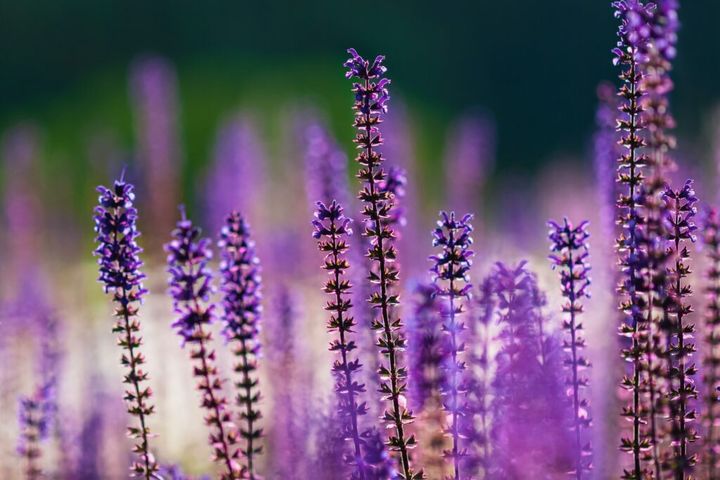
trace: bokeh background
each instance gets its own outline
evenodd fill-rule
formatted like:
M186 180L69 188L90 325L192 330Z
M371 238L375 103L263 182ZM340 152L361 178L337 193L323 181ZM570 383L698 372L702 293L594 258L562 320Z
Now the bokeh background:
M171 330L171 309L165 295L161 247L180 202L212 235L214 224L210 196L218 181L213 169L222 155L224 129L238 121L252 132L243 145L262 166L263 194L245 196L272 281L291 284L302 308L300 327L310 333L295 352L308 368L294 373L298 380L316 385L315 397L322 399L330 387L317 274L309 224L311 199L304 198L303 145L297 138L298 128L318 117L352 159L351 96L342 66L351 45L367 56L385 53L392 83L387 156L409 170L410 212L407 231L427 233L428 245L409 254L408 283L423 277L435 212L448 203L448 179L464 175L450 168L463 118L480 118L486 138L482 184L472 209L477 215L479 252L476 277L481 278L495 259L530 258L549 290L555 280L545 261L545 221L565 215L593 220L599 261L611 241L602 235L592 153L598 83L615 79L610 53L615 41L616 22L607 1L430 2L402 1L362 4L339 1L286 2L96 1L0 1L0 120L3 229L0 233L4 324L15 326L3 336L0 478L16 478L19 464L14 456L16 396L31 390L39 371L37 332L29 319L40 302L61 319L63 371L60 391L68 436L97 445L97 454L74 451L72 459L90 473L103 464L103 478L123 478L127 456L122 433L125 423L120 396L118 356L110 330L110 308L94 281L91 214L97 183L109 183L124 167L130 180L137 182L151 293L143 315L148 358L159 405L155 428L164 462L178 462L195 475L209 470L202 423L185 356ZM717 108L720 92L720 39L715 33L720 3L708 0L683 2L672 105L678 124L680 174L698 177L701 196L716 199L716 163L720 158ZM600 360L614 337L606 323L610 286L597 267L599 279L590 329L598 333L591 352ZM154 148L165 164L152 166L146 158ZM153 124L166 134L159 146L153 139ZM270 370L262 372L264 384L273 385ZM267 288L271 313L276 292Z

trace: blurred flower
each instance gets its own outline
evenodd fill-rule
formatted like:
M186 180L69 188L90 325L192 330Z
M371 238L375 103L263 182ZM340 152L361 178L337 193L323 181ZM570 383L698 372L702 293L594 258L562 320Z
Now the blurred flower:
M130 92L133 105L138 146L137 157L145 175L142 187L148 199L148 227L150 242L163 237L171 228L173 221L172 213L179 196L179 175L182 155L178 135L178 105L177 80L174 66L165 58L154 56L145 56L138 59L131 65L130 78ZM152 257L157 253L154 248L160 245L152 245L151 252Z
M235 210L246 213L252 218L260 218L259 214L263 199L266 181L266 154L264 150L255 125L251 118L245 114L237 114L221 124L215 143L213 161L205 183L205 206L208 226L213 231L219 230L224 224L228 212Z

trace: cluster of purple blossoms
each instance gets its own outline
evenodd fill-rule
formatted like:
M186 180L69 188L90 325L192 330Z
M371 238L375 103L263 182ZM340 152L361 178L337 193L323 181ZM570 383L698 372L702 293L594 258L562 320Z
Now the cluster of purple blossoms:
M379 332L377 346L388 361L378 369L382 380L380 388L390 406L384 413L384 419L393 431L388 440L389 448L398 454L402 478L409 480L423 478L422 472L412 470L409 450L417 444L414 436L407 434L406 427L413 421L413 415L401 401L407 388L406 383L407 371L400 363L400 354L407 346L400 319L393 317L399 301L397 293L392 291L399 278L399 271L392 265L398 254L393 244L395 236L392 227L386 222L393 212L392 195L381 186L387 175L382 167L384 159L378 148L383 142L379 126L386 111L389 98L388 87L390 80L384 77L387 68L383 65L384 57L380 55L371 62L361 57L354 49L349 49L351 58L345 62L346 77L359 79L353 85L355 100L353 108L355 115L354 125L358 132L355 139L359 152L357 160L361 167L357 176L363 183L359 198L363 204L362 212L366 220L365 236L371 241L368 255L373 264L367 280L378 286L369 300L379 314L379 318L373 321L373 329Z
M445 345L447 352L441 366L444 378L441 387L443 408L450 418L446 434L452 438L452 448L443 454L453 463L453 478L459 480L463 475L460 468L461 461L467 454L467 445L461 445L463 438L461 430L462 418L468 415L467 406L467 389L463 382L465 374L465 346L464 339L466 326L461 317L467 311L464 303L469 300L472 286L469 282L469 272L473 252L469 249L473 241L471 236L472 228L470 221L473 216L467 215L458 220L454 213L441 212L441 218L433 234L433 245L440 248L440 253L430 258L434 263L432 271L435 288L434 295L440 297L440 303L444 303L442 329L447 338Z
M561 307L566 317L563 323L563 328L566 332L566 337L563 341L563 347L567 353L564 364L569 371L565 383L572 402L573 418L573 427L575 438L574 452L575 466L575 475L578 480L582 479L585 472L591 469L589 458L592 452L584 437L584 430L590 427L591 421L588 410L589 404L587 398L582 396L582 391L588 387L589 379L584 372L590 365L589 361L581 354L586 345L582 335L583 327L578 316L583 312L582 300L589 297L590 275L587 222L582 222L576 228L565 218L562 225L553 221L549 222L551 247L550 261L554 268L560 268L561 291L567 302Z
M258 372L258 360L260 353L260 327L259 323L262 309L261 302L261 282L259 260L255 253L255 245L250 236L250 227L242 216L237 212L233 212L226 218L226 225L222 228L218 245L222 258L220 268L223 298L222 305L223 332L228 340L233 346L233 352L237 359L234 369L241 377L235 384L238 390L237 403L241 410L239 432L245 442L242 452L246 462L244 466L248 478L252 480L256 478L254 458L261 453L262 447L258 444L263 430L256 425L262 417L259 407L260 398Z
M342 431L344 438L352 442L353 454L349 456L349 463L353 469L353 475L360 479L366 478L365 467L362 460L362 443L358 420L359 416L366 414L367 410L365 403L359 401L360 395L365 392L365 385L352 378L360 373L361 365L359 359L350 357L356 348L356 343L348 338L356 324L350 313L353 304L348 298L351 287L349 280L345 276L346 271L350 266L345 256L349 247L346 239L352 232L349 219L344 216L343 208L334 201L328 206L321 202L317 202L317 210L315 214L313 237L318 240L318 249L325 254L324 267L332 277L325 283L324 292L332 297L324 307L330 314L328 330L337 333L337 338L330 343L330 350L339 354L339 358L333 362L332 371L335 378L335 390L337 395L338 413L343 426Z
M125 352L120 361L128 371L124 378L124 383L129 386L125 393L129 413L137 418L139 425L128 427L130 437L137 441L134 450L140 460L131 466L132 472L149 480L155 473L158 467L149 449L150 430L147 424L147 417L153 413L154 407L150 402L152 393L149 387L144 386L148 379L148 374L142 368L146 360L140 351L142 339L139 335L138 307L146 291L142 283L144 275L140 270L143 264L139 257L142 251L137 242L137 211L134 207L134 186L122 179L115 181L113 188L99 187L99 203L95 210L95 226L97 247L95 251L98 261L100 274L99 281L103 284L106 293L112 293L116 306L115 315L118 319L112 331L119 336L118 344Z
M205 422L212 430L209 435L209 442L213 450L213 460L224 465L222 480L234 480L242 474L237 460L241 452L235 447L238 441L236 428L231 419L231 414L227 408L227 401L223 395L223 382L215 365L215 354L210 345L213 336L207 328L215 321L214 304L208 304L212 288L211 283L212 275L207 264L212 257L209 238L200 238L200 230L187 218L183 209L183 216L172 233L173 239L164 247L168 254L169 292L173 299L174 309L179 318L172 324L181 337L183 345L191 344L190 358L195 362L193 373L198 379L197 387L202 394L202 405L207 411Z

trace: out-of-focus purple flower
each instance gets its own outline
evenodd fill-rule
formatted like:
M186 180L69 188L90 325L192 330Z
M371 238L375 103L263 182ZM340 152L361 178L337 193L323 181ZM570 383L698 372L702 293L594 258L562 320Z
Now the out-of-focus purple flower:
M583 430L590 428L591 421L588 410L589 404L587 398L582 396L582 391L588 387L589 379L583 371L591 365L582 354L586 341L582 335L583 327L578 315L583 313L582 299L589 298L590 274L587 222L582 222L576 228L565 218L562 225L553 221L549 221L551 249L550 261L553 267L560 269L561 292L567 302L561 307L566 317L563 323L563 328L567 333L562 345L567 354L563 363L568 373L565 384L572 402L573 414L573 428L575 436L574 454L575 466L574 474L578 480L583 479L583 474L591 469L590 457L592 453L590 446L583 438Z
M686 317L694 311L688 299L692 294L692 288L687 278L691 272L687 242L694 242L697 228L693 219L696 213L697 198L693 189L693 180L688 180L681 189L675 190L669 187L665 190L666 212L665 219L669 245L668 249L674 264L668 267L668 289L669 299L663 324L667 345L668 405L668 421L672 425L671 434L673 448L666 451L663 460L663 467L674 474L676 478L685 478L692 475L697 458L690 450L691 444L697 440L698 436L693 424L696 414L694 403L698 395L694 382L696 367L690 360L696 348L693 341L694 333L694 323Z
M393 461L388 454L378 429L372 429L363 433L364 453L364 462L368 469L368 472L365 478L369 480L393 480L400 478L393 465Z
M137 60L132 64L130 74L130 90L133 106L138 144L138 160L145 174L143 187L148 199L148 220L147 225L151 230L151 238L161 238L171 229L173 222L172 213L178 198L178 172L180 171L181 157L178 135L178 101L176 73L172 64L162 57L146 56Z
M409 341L408 340L409 392L411 401L419 410L423 409L426 403L440 388L440 366L444 357L443 353L447 350L444 346L445 338L441 329L441 317L437 299L435 295L435 286L431 284L419 284L414 289L416 299L412 315L408 321Z
M491 342L491 322L494 316L496 303L495 294L495 284L493 276L488 276L483 281L480 286L478 295L471 310L467 340L467 345L475 346L467 352L468 373L465 380L468 393L467 413L461 420L461 432L470 446L466 455L461 464L461 468L472 475L477 475L478 470L487 471L490 464L490 437L491 415L489 401L491 394L491 386L492 378L489 358Z
M328 271L330 278L325 284L324 292L331 296L325 308L331 315L328 324L328 331L337 332L337 338L330 343L330 350L339 354L340 358L334 361L332 371L336 379L335 388L337 399L339 419L342 423L344 438L353 443L353 453L348 460L354 471L354 476L360 479L367 478L362 458L362 443L358 421L358 417L367 413L367 406L358 399L365 390L365 385L355 379L361 369L359 359L350 357L356 348L355 342L348 338L356 324L350 313L352 306L349 296L351 285L345 274L349 266L346 256L349 247L346 239L352 232L349 219L344 216L343 209L335 200L328 206L321 202L317 202L317 210L315 214L313 237L317 239L319 248L325 255L323 268Z
M20 430L19 442L17 448L18 454L22 456L25 462L24 471L25 475L28 480L36 480L42 478L43 472L40 463L42 453L40 442L44 432L47 428L42 411L42 407L44 403L43 392L39 389L32 396L26 397L21 397L19 401L19 408L18 419Z
M221 252L221 262L220 267L223 298L223 308L222 321L224 325L223 332L228 340L234 347L233 351L238 360L233 369L240 375L240 380L235 382L237 392L237 403L241 409L240 417L241 423L239 431L245 442L242 452L246 461L246 475L252 480L256 478L254 458L262 452L262 447L257 444L263 432L257 424L261 418L259 406L260 397L259 382L257 371L260 346L261 285L259 260L255 253L255 245L250 236L250 227L242 216L237 212L233 212L226 218L226 224L221 231L218 246Z
M617 159L622 155L618 144L619 136L616 130L616 115L618 104L614 87L608 83L601 83L597 89L598 105L596 113L596 131L593 141L593 156L603 230L606 238L611 239L616 237L615 216L615 202L617 195L615 177Z
M100 279L106 293L111 293L116 306L115 313L118 319L113 328L113 332L119 335L118 345L127 352L122 355L121 362L128 371L123 382L128 386L125 395L129 413L137 418L138 425L128 427L129 436L137 441L134 450L141 460L131 466L132 473L150 480L158 468L149 448L150 431L147 424L148 418L155 410L150 401L152 394L151 389L145 385L149 374L143 370L145 359L141 351L140 323L137 317L142 297L147 293L142 283L145 276L140 270L143 264L139 256L142 250L137 243L139 232L137 228L137 211L134 206L134 186L121 179L115 181L112 188L97 187L100 194L94 217L97 247L94 252L98 259Z
M301 423L304 414L298 375L299 368L296 363L298 330L299 306L295 291L283 283L279 283L270 303L274 308L268 317L267 342L267 364L270 369L269 382L273 400L272 421L268 434L270 455L268 457L271 463L267 475L272 478L292 478L295 473L303 470L303 466L307 434L306 427Z
M228 212L235 210L243 212L252 218L259 215L259 208L262 204L266 180L265 166L266 154L259 139L257 130L251 118L243 113L232 117L221 125L217 135L212 165L205 184L205 206L208 226L214 231L219 230L224 224Z
M348 163L346 154L341 150L324 125L317 120L303 126L302 136L304 149L307 192L308 199L316 199L328 205L334 200L343 205L349 205L350 199L350 193L348 183Z
M388 170L385 178L380 184L380 189L388 193L390 199L393 203L392 211L388 213L388 215L384 222L389 228L394 230L397 237L401 237L402 228L406 225L405 209L401 203L405 196L407 180L405 170L399 167L391 166Z
M720 420L720 395L718 391L720 384L720 216L715 208L710 208L704 216L702 227L704 242L709 262L706 272L706 277L708 284L706 288L707 300L704 309L704 328L702 356L704 396L703 427L701 451L700 457L708 478L717 478L720 471L720 442L718 444Z
M401 231L396 231L397 239L398 261L402 265L408 279L424 276L422 259L426 258L429 253L425 240L426 228L422 223L422 207L418 193L417 186L421 184L412 126L412 117L403 102L395 100L393 109L384 116L383 123L383 144L379 148L384 158L389 159L388 175L392 175L392 169L399 169L405 178L402 195L396 195L394 208L400 208L403 213L395 216L403 219Z
M495 420L491 432L493 453L488 470L488 479L519 478L540 478L569 471L571 463L568 454L566 403L563 399L558 342L543 330L545 321L540 310L544 300L533 275L526 270L524 261L512 268L498 262L494 273L497 301L499 332L499 350L495 358L496 368L492 409Z
M370 302L379 313L379 318L373 322L373 329L379 332L378 347L388 361L379 368L381 379L381 392L390 405L382 417L391 431L388 440L390 449L398 454L402 472L406 480L422 479L423 473L412 470L409 451L416 443L414 436L406 434L406 425L412 422L414 416L404 405L407 371L401 363L400 354L405 348L406 344L400 319L393 317L400 299L393 289L399 278L398 269L391 264L398 257L393 241L395 232L383 221L392 215L393 205L391 194L380 187L387 176L382 167L384 156L377 150L383 142L379 127L387 110L389 98L388 87L390 80L384 77L386 70L383 56L378 56L372 62L364 59L353 49L348 49L351 58L345 62L346 77L359 79L353 83L356 136L354 140L359 151L357 158L360 168L358 176L363 185L359 197L363 205L363 214L366 218L365 236L371 241L368 255L374 265L367 278L377 287L370 298Z
M473 252L469 249L473 241L471 236L472 228L470 222L472 215L466 215L461 219L456 219L455 213L440 212L441 219L433 233L433 246L440 249L439 253L431 257L434 264L431 270L435 288L434 295L438 296L445 307L442 311L442 330L447 338L445 345L447 351L440 366L443 372L443 380L441 384L442 404L450 419L446 433L452 440L452 450L445 451L444 456L453 464L453 477L457 480L471 474L460 470L460 462L467 454L467 448L460 430L463 417L470 414L467 407L467 389L463 378L466 371L464 334L467 326L461 319L466 311L466 303L469 299L472 286L469 282L469 273Z
M160 467L159 474L162 479L167 480L192 480L193 478L197 478L199 480L210 480L209 476L204 475L200 477L193 477L186 475L180 467L180 466L172 464L174 465L164 465Z
M211 284L212 276L208 264L212 257L209 238L200 238L201 232L185 215L185 211L172 234L172 240L164 247L168 254L169 292L173 299L174 311L179 317L172 325L181 337L183 345L191 344L190 358L194 361L193 374L198 378L197 387L202 395L202 407L206 409L205 423L211 430L209 434L209 443L213 450L213 461L223 464L224 469L221 479L226 480L237 479L241 472L237 460L241 452L234 446L238 442L236 427L231 420L231 414L227 408L227 401L223 395L223 381L215 364L215 353L210 345L213 336L207 329L215 320L214 305L208 303L212 288Z
M480 115L472 115L463 118L454 126L448 138L445 160L445 189L448 208L455 211L480 212L483 189L488 175L495 161L495 126L493 122L488 116Z

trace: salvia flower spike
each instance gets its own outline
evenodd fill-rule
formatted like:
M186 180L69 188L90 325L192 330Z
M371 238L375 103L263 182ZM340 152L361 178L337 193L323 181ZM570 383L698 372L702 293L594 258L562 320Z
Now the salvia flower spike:
M42 409L43 402L40 391L36 390L36 392L31 396L19 398L19 406L18 421L20 429L19 442L17 446L17 453L23 457L25 463L24 472L27 480L36 480L42 478L43 471L40 465L42 454L40 443L43 433L46 428L44 421Z
M260 262L255 253L255 245L252 239L249 225L238 212L233 212L227 217L225 225L221 231L218 244L221 254L220 272L221 276L223 334L233 346L233 352L237 359L234 369L240 378L235 385L238 390L237 403L241 410L239 432L245 443L241 451L245 459L246 476L251 480L258 478L256 474L255 458L262 452L262 446L258 444L263 432L258 423L262 416L259 408L260 396L258 373L258 360L260 353L260 345L261 289Z
M346 254L349 247L346 239L352 232L349 219L344 216L343 209L335 200L328 206L318 201L313 224L313 235L318 241L318 248L325 254L324 269L328 271L330 278L325 284L324 292L331 296L324 308L331 314L327 330L337 333L337 338L330 343L330 350L339 354L339 358L334 361L332 371L336 379L335 388L338 399L339 417L343 423L344 437L352 442L353 454L350 462L354 469L354 475L359 479L366 479L362 457L362 442L358 425L358 416L366 414L367 406L359 401L359 397L365 390L365 386L353 378L362 369L358 358L351 358L356 347L355 342L349 338L356 324L350 313L352 306L349 296L351 285L345 274L349 267Z
M549 222L549 237L551 244L550 260L553 267L559 269L562 296L567 300L562 308L566 317L562 323L567 335L563 342L563 347L568 353L564 363L569 372L566 384L572 402L573 418L573 427L575 438L575 475L578 480L582 479L585 472L591 468L588 458L592 453L589 446L584 443L583 430L589 428L591 420L588 414L588 399L582 395L582 390L588 387L589 379L582 371L590 366L589 361L582 354L586 341L582 335L583 327L579 317L583 310L582 300L589 297L590 280L589 275L590 267L588 263L589 256L587 222L583 222L575 227L564 218L562 225L553 221Z
M435 286L435 295L440 297L444 304L442 329L448 340L446 344L449 354L440 367L444 370L444 380L441 386L443 398L443 408L451 419L446 433L452 440L452 449L445 452L445 457L453 464L453 479L458 480L465 477L460 470L461 461L467 454L467 446L461 444L464 439L461 431L462 417L469 415L467 403L467 391L463 384L466 366L463 336L466 326L461 317L467 311L464 303L469 299L472 286L469 282L469 271L471 264L472 227L470 223L472 215L466 215L461 219L457 219L454 212L449 213L441 212L441 219L433 233L433 245L441 250L439 254L430 257L434 264L431 270Z
M138 245L137 212L134 206L134 186L122 178L114 182L113 188L97 187L100 194L94 217L97 247L94 252L98 259L100 275L99 280L103 285L106 293L111 293L116 306L115 314L118 319L113 328L113 332L119 335L118 344L124 351L120 361L128 371L123 381L128 386L125 395L129 413L137 418L138 425L128 427L129 434L136 442L133 449L140 459L131 466L132 473L150 480L158 468L149 447L150 430L147 424L148 417L153 413L154 407L150 402L152 394L151 389L145 385L148 380L148 373L143 370L145 359L140 350L142 343L138 313L139 305L146 292L142 283L145 276L140 270L143 264L139 256L142 251Z
M402 478L407 480L423 478L422 471L416 472L412 469L409 450L417 444L414 436L407 434L405 426L413 421L413 414L404 406L405 400L407 370L401 363L401 352L407 347L400 319L395 316L400 297L394 291L394 286L399 280L399 271L392 265L398 254L394 246L395 233L386 221L393 216L393 206L391 195L381 186L387 175L382 167L384 159L378 149L383 142L379 127L388 108L389 94L387 88L390 82L385 76L384 56L378 56L372 61L365 60L353 49L348 49L351 57L344 65L347 69L346 77L359 79L353 85L356 136L354 140L359 151L357 160L361 168L357 176L364 183L358 198L363 202L363 214L366 218L365 236L371 241L368 254L373 266L367 279L377 287L369 300L379 313L379 318L373 322L373 328L380 333L377 345L388 362L380 366L381 390L390 405L383 417L391 431L388 442L389 448L398 454Z
M693 472L697 456L690 451L690 444L696 441L698 436L693 425L696 415L693 404L698 395L694 382L696 367L690 361L695 349L693 341L695 326L687 317L694 311L688 300L692 293L692 288L687 278L691 273L687 241L694 242L697 228L693 220L696 213L697 198L694 191L692 181L688 180L681 189L675 190L668 187L664 194L667 206L666 215L669 249L675 263L668 268L669 289L669 303L664 324L669 331L667 338L668 385L669 420L671 424L672 452L664 457L664 467L674 473L676 479L688 478Z
M190 343L192 349L190 355L194 362L193 373L197 379L197 388L202 394L202 405L207 411L204 422L210 427L209 442L213 450L213 460L224 465L223 480L238 479L241 473L237 461L240 452L234 446L237 442L237 436L223 393L223 381L215 364L215 354L210 345L213 337L207 328L215 321L214 305L208 302L213 289L211 284L212 276L208 264L212 257L209 238L200 238L200 230L187 218L183 209L181 218L172 234L172 240L164 246L168 256L169 290L178 319L172 324L182 339L183 346Z
M717 440L720 436L720 397L718 390L720 386L720 216L717 210L712 207L705 215L703 225L704 244L709 261L706 276L708 284L706 289L707 297L705 308L705 329L703 353L703 362L704 407L703 417L704 429L702 455L702 462L707 473L707 479L717 478L720 473L720 444Z
M641 83L642 74L639 68L640 48L644 46L649 35L649 28L645 19L651 7L638 0L620 0L612 3L620 23L617 46L613 51L615 64L621 66L620 78L622 82L619 92L620 102L618 122L618 130L622 133L620 142L625 151L618 160L619 164L617 181L620 186L617 204L621 233L616 244L623 275L619 288L622 298L620 307L626 318L619 332L631 340L631 344L622 350L622 356L630 366L628 373L624 376L621 385L632 397L630 405L623 408L622 415L632 423L632 434L621 439L621 450L632 456L632 468L624 470L622 478L626 480L639 480L648 473L644 469L641 461L645 451L650 447L649 441L643 430L644 414L641 402L641 364L643 349L641 341L643 334L643 316L639 304L639 295L636 289L639 279L638 251L639 229L642 222L640 215L639 190L643 182L642 168L648 162L643 152L645 141L642 135L641 108L640 99L644 94Z

